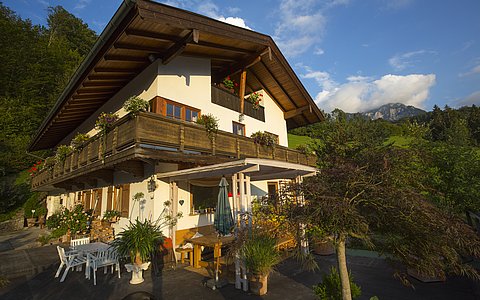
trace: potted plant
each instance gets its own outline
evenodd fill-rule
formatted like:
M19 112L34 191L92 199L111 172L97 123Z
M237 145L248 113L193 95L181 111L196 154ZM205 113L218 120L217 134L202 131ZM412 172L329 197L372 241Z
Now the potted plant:
M80 152L83 148L85 144L90 138L91 137L87 134L83 133L77 133L73 139L72 138L71 145L72 149L76 152Z
M254 109L258 110L260 106L260 102L262 99L262 94L261 94L257 92L254 92L250 94L247 99L252 105Z
M254 231L248 235L241 248L241 254L245 261L245 263L249 273L249 284L251 292L257 295L263 295L267 293L267 284L269 275L275 265L280 262L280 255L276 247L277 242L275 238L263 232L258 232Z
M129 226L117 236L119 237L114 240L113 245L118 251L119 255L129 257L131 263L125 265L128 272L132 272L132 278L130 281L131 284L138 284L143 282L143 270L148 269L150 257L155 251L155 245L158 243L162 244L164 237L161 231L161 226L149 220L142 222L137 219L135 222L130 222Z
M266 132L258 131L254 133L252 133L251 137L256 145L257 144L270 148L272 148L274 147L276 143L276 139L274 135L270 133Z
M315 226L311 228L307 229L307 233L310 237L312 245L312 249L316 254L324 256L331 255L335 253L335 248L332 241L332 237L328 235L321 229Z
M65 163L66 158L72 151L72 147L70 146L65 145L61 145L56 149L55 158L56 164L63 165L64 161Z
M196 123L204 126L207 134L207 135L211 141L215 135L218 131L218 119L214 116L211 114L203 114L205 115L201 115L197 120Z
M226 76L220 85L222 88L228 91L233 94L235 94L235 87L239 86L238 85L230 76Z
M107 221L111 223L114 223L118 221L121 215L122 214L118 211L114 210L106 210L103 216L103 221Z
M140 112L144 112L148 110L149 106L149 102L141 98L136 96L132 96L124 103L123 107L127 112L133 114L131 115L135 116Z

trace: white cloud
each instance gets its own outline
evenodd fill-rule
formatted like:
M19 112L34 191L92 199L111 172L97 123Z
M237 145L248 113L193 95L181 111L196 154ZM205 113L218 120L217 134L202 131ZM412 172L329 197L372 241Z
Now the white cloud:
M320 2L312 0L282 0L279 7L279 17L282 21L277 24L275 30L274 37L285 55L290 56L295 56L305 52L321 41L324 33L327 21L325 14L326 10L335 6L348 4L349 0L333 0Z
M319 48L317 47L314 52L315 55L323 55L325 53L323 49L321 48Z
M165 4L176 7L190 10L195 11L198 13L209 17L229 24L248 29L252 29L248 26L247 27L245 20L239 17L231 16L226 17L220 12L220 8L213 2L209 0L205 1L197 0L191 0L181 1L169 0L167 1L163 1ZM229 7L225 9L228 13L233 14L237 13L241 10L233 7Z
M74 10L81 10L85 8L91 1L92 0L79 0L76 4L74 8Z
M430 54L436 54L436 52L434 51L423 50L419 50L417 51L413 51L395 55L388 60L389 63L395 70L400 71L405 69L405 68L413 66L414 64L420 60L414 58L421 55Z
M474 104L478 106L479 104L480 106L480 90L475 92L474 92L468 96L466 98L459 101L458 101L456 106L460 107L463 106L470 106Z
M480 64L478 65L477 65L472 68L467 72L459 74L460 77L468 76L470 75L479 74L480 72Z
M390 103L401 103L422 108L429 95L430 88L435 84L436 78L435 74L414 74L402 76L387 74L378 79L373 79L369 77L359 76L351 76L347 78L348 82L343 84L332 84L330 89L325 88L317 95L315 99L320 108L329 111L339 108L347 112L361 112L376 108L382 105ZM322 74L326 81L333 81L328 74ZM313 75L309 77L317 79ZM327 87L324 83L322 87Z
M217 19L219 20L226 23L251 30L251 28L245 24L245 20L241 18L237 17L231 17L223 18L225 17L221 17Z

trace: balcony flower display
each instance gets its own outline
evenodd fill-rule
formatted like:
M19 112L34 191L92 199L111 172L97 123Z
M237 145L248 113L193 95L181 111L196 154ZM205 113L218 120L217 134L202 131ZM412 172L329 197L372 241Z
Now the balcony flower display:
M28 172L32 178L33 177L34 177L37 172L42 169L42 161L40 161L36 162L29 170L28 168Z
M262 99L262 94L261 94L257 92L252 92L247 99L250 103L252 103L254 109L258 110L260 106L260 102Z
M251 137L254 141L254 143L259 144L263 146L270 147L274 147L276 142L276 138L271 133L258 131L251 135Z
M149 106L149 102L141 98L136 96L132 96L124 103L123 108L134 116L138 115L139 112L144 112L148 110Z
M226 76L222 82L221 81L221 86L225 89L234 94L236 94L235 90L238 86L238 82L237 84L230 76Z
M98 117L96 121L95 126L96 129L100 130L101 133L106 133L107 130L112 127L113 123L118 120L118 115L115 113L108 113L102 112Z

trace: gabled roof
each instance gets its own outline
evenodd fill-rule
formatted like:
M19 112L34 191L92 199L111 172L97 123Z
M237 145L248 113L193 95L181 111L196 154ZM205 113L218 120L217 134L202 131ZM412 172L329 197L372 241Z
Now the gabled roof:
M272 38L266 35L231 25L191 12L149 1L139 0L125 0L102 33L92 49L75 73L53 108L40 127L29 147L30 151L55 147L58 143L98 109L131 80L155 60L160 58L163 64L167 64L178 55L211 58L212 80L218 82L227 75L237 76L240 70L247 68L247 93L262 89L272 97L285 113L288 129L321 121L324 117L274 42Z

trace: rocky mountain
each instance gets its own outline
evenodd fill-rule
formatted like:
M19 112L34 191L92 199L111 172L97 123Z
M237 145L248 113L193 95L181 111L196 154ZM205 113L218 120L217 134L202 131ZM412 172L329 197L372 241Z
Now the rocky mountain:
M427 113L423 110L409 105L408 106L400 103L390 103L369 111L360 113L362 115L368 118L373 119L383 119L389 121L397 121L403 118L407 117L411 117Z

